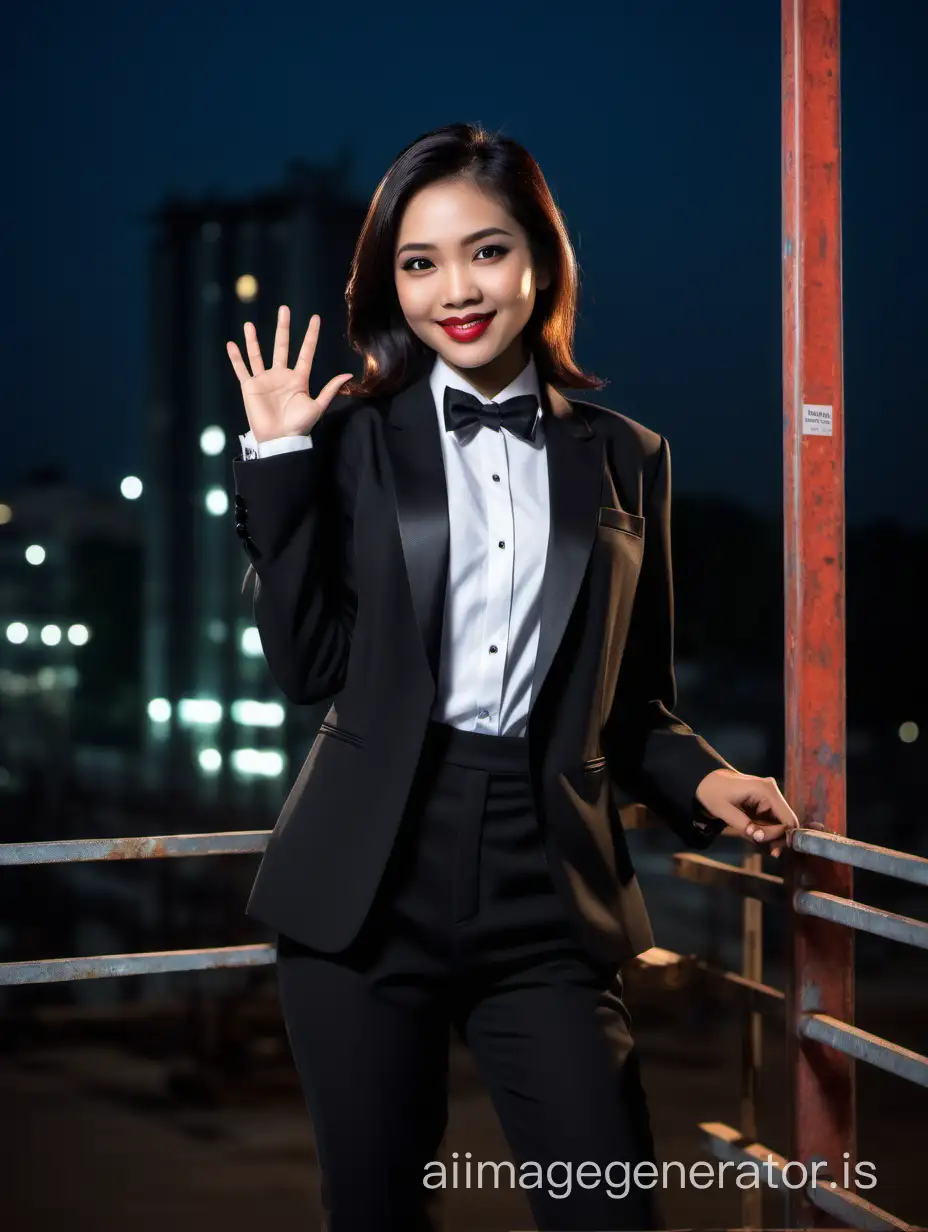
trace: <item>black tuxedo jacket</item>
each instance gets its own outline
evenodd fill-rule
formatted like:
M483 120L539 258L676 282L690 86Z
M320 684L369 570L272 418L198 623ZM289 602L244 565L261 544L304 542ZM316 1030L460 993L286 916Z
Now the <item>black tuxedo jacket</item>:
M270 836L247 907L247 914L318 950L337 952L354 939L371 905L404 810L434 703L448 565L449 521L440 429L427 376L392 397L368 401L337 397L312 431L313 448L234 464L237 528L255 570L254 611L270 673L293 703L335 698ZM550 385L543 392L550 499L550 532L542 599L542 615L528 732L535 801L552 875L586 946L597 958L619 962L653 945L648 916L638 887L612 786L664 817L686 846L705 848L723 826L701 821L694 790L706 773L729 764L673 713L676 697L673 663L673 602L670 545L670 458L664 438L618 412L564 397Z

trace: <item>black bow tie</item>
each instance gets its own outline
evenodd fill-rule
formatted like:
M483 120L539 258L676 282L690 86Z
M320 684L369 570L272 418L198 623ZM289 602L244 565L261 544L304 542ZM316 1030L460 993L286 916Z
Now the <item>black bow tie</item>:
M446 431L452 431L478 423L497 431L503 426L526 441L533 441L539 414L539 400L534 394L521 395L510 398L500 403L483 403L476 397L464 391L445 386L444 395L444 418Z

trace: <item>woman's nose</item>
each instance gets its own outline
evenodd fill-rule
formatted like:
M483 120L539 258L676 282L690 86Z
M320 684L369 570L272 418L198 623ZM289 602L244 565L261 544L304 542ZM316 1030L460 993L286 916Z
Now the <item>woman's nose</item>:
M446 308L454 308L479 301L481 297L477 287L468 268L449 267L446 272L446 276L443 291L443 301Z

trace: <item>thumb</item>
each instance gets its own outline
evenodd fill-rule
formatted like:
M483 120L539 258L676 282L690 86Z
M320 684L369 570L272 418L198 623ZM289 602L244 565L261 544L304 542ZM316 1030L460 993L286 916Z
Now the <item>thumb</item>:
M749 827L758 829L763 833L761 824L756 822L733 803L725 801L718 804L713 811L716 816L739 834L749 838L747 831Z
M323 388L315 400L316 406L324 412L336 395L341 387L354 376L352 373L348 373L339 375L331 379Z

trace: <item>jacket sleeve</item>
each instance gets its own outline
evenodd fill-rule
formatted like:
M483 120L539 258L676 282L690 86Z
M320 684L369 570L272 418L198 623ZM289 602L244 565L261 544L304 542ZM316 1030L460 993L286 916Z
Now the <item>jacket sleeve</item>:
M645 505L645 539L641 571L612 708L602 732L602 746L612 781L624 792L665 820L688 846L707 847L725 825L707 815L695 799L696 788L705 775L718 768L730 768L728 762L674 713L677 697L674 664L674 605L670 531L671 487L669 446L663 436L653 464Z
M336 695L344 686L357 607L353 552L353 514L357 484L357 433L345 430L353 412L333 403L313 428L313 447L255 459L234 459L236 526L251 562L244 584L255 574L253 598L254 616L270 673L286 696L295 703L310 704Z

